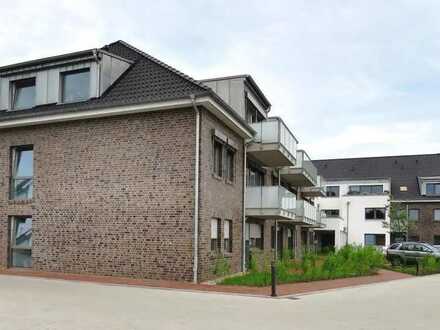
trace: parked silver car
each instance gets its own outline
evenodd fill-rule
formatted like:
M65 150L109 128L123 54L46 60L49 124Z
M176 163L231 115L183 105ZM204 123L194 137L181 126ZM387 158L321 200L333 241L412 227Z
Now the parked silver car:
M440 259L440 250L432 245L426 243L414 242L403 242L392 244L387 250L386 256L388 260L394 265L403 264L414 263L426 256L431 255L439 259Z

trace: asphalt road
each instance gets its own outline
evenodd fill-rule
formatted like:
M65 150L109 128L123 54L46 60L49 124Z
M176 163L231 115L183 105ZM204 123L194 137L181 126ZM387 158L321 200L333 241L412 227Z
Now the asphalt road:
M298 297L298 300L261 298L210 293L200 293L83 283L77 282L8 276L1 275L0 280L0 330L79 329L95 330L130 329L177 329L206 330L225 329L229 330L252 329L326 330L389 329L415 329L432 330L440 328L440 276L424 277L336 290Z

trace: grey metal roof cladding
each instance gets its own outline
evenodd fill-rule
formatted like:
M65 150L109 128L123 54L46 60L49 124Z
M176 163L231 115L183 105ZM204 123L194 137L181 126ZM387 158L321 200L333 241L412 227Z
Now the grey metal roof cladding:
M40 105L33 108L18 111L0 111L0 121L51 114L65 113L120 106L141 104L168 101L187 98L191 95L200 96L210 96L218 103L233 117L250 132L255 132L233 109L208 87L155 58L145 53L123 41L119 40L103 47L102 49L117 56L134 62L100 98L95 98L81 102L65 104L52 104ZM20 63L3 67L7 69L36 65L42 63L46 63L52 59L58 60L85 54L94 50L88 50Z
M389 156L379 157L354 158L338 159L316 160L313 161L318 170L318 172L328 180L337 180L348 179L359 180L364 179L387 178L391 178L391 193L394 199L403 200L439 200L439 197L425 196L421 196L418 181L418 177L440 176L440 154L425 154L423 155ZM400 191L400 186L407 186L407 191Z

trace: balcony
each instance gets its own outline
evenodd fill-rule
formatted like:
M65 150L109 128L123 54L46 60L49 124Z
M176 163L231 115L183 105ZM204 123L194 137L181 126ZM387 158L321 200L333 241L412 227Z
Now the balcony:
M323 227L321 220L321 215L319 209L311 204L304 200L297 200L296 203L295 216L295 221L307 226L314 228L318 228Z
M271 220L295 220L296 195L281 186L248 186L246 190L246 215L250 217Z
M294 166L296 163L296 156L297 140L280 118L276 117L273 117L263 121L251 124L252 127L257 133L253 142L249 145L247 150L248 154L255 158L265 166L270 167L277 167Z
M316 186L317 182L317 170L310 158L305 151L298 149L296 159L297 161L295 166L282 169L280 173L284 180L293 186L300 187L305 187Z
M317 182L316 186L304 187L301 192L304 197L311 197L309 198L318 197L324 197L326 196L324 179L320 176L318 174L317 178Z

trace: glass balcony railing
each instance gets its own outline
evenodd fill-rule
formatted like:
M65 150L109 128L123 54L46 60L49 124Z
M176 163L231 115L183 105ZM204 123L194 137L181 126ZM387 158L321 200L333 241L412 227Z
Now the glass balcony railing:
M319 209L313 205L304 200L298 200L296 203L296 209L295 213L298 218L302 218L304 222L308 223L312 225L317 225L321 224L321 215Z
M279 186L248 186L246 189L246 209L262 210L267 212L261 212L260 214L268 216L272 215L275 216L281 211L293 212L296 208L296 195L283 187Z
M277 117L273 117L266 120L256 123L251 124L252 128L256 131L256 135L254 139L255 144L259 144L260 148L249 148L248 152L261 153L259 154L267 153L262 156L262 161L267 160L268 164L272 166L291 166L295 164L295 160L297 147L297 140L281 119ZM281 153L284 155L283 159L276 159L281 157L275 152ZM276 162L277 160L282 162L278 164L272 162ZM261 145L266 146L266 148L262 148ZM270 151L273 154L268 154Z

